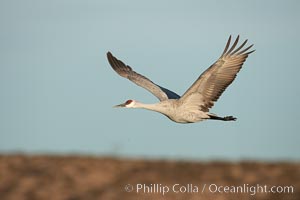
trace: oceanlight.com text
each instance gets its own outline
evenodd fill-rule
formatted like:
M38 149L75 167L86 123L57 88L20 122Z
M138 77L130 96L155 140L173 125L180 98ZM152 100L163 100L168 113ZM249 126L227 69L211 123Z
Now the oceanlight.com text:
M168 193L202 193L207 192L211 193L230 194L236 194L241 193L248 194L252 196L256 195L258 193L270 193L274 194L277 193L281 193L294 194L294 186L287 186L275 185L271 186L258 184L250 185L251 184L231 185L221 185L212 183L210 184L204 184L200 185L194 184L182 184L176 183L172 185L163 184L157 183L159 184L147 184L140 183L136 184L127 184L124 188L126 192L144 193L149 194L159 194L164 195Z

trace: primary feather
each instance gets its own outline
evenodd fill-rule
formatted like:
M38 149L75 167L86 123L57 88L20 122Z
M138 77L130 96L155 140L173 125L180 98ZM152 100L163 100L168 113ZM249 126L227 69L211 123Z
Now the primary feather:
M154 95L161 101L163 101L169 99L177 99L181 97L177 94L171 91L152 82L151 80L144 76L132 70L131 66L126 65L121 61L116 58L109 52L108 51L107 56L108 60L113 69L121 76L130 80L134 83L144 88L150 92Z

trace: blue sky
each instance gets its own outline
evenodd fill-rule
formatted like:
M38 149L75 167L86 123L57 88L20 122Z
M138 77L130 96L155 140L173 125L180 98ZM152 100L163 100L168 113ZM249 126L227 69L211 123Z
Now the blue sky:
M298 1L172 1L115 1L81 1L77 0L27 1L0 1L0 96L0 152L53 153L75 153L135 157L181 159L203 159L208 160L223 159L300 160L299 112L300 92L298 59L300 42L299 13L300 5ZM211 111L221 116L232 115L239 119L235 122L208 121L192 124L177 124L160 114L143 110L113 109L113 105L121 103L128 99L134 99L147 103L154 103L158 100L145 90L118 76L110 67L106 59L106 52L109 51L139 72L159 84L181 94L195 81L197 77L219 57L223 50L229 35L238 36L242 39L249 39L250 44L254 43L256 52L250 55L234 83L228 88Z

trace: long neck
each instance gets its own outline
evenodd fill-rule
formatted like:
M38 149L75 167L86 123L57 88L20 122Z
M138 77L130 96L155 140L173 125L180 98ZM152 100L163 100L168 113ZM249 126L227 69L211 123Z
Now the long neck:
M160 103L150 104L145 104L140 102L136 102L134 108L141 108L153 111L159 112L163 114L167 114L167 109L163 104L159 102Z

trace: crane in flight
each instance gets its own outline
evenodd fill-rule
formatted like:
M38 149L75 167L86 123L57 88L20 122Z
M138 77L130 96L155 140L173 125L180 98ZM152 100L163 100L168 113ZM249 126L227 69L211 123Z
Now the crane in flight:
M124 103L115 106L115 107L134 108L141 108L162 113L170 119L178 123L192 123L210 119L214 120L235 121L236 117L230 116L220 117L209 112L209 110L214 104L225 90L233 81L240 70L248 55L256 50L249 51L253 44L245 48L243 48L247 42L246 39L238 48L237 46L239 39L239 35L230 48L231 40L231 36L230 36L223 52L219 59L198 77L198 78L182 96L179 95L167 89L156 84L146 77L136 72L129 66L120 61L109 52L107 52L107 59L112 68L121 76L128 79L134 83L142 87L150 92L160 100L160 102L153 104L145 104L135 100L128 100Z

